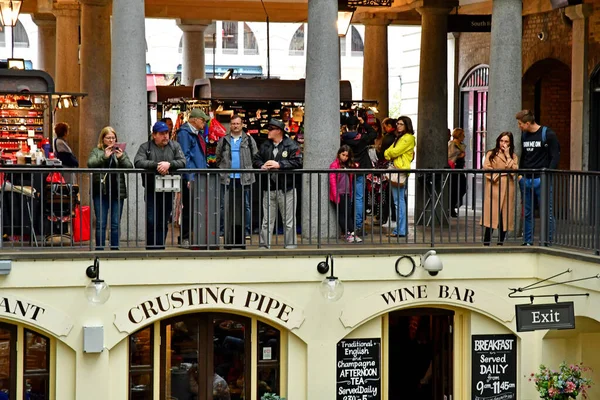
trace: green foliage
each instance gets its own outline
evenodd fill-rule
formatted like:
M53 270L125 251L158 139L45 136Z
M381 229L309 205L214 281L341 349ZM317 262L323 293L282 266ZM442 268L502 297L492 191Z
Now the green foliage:
M583 373L592 370L588 367L584 367L582 363L568 365L564 362L560 364L558 371L551 370L544 365L540 365L539 371L530 375L529 380L533 381L541 398L545 400L563 400L574 399L581 394L585 400L588 398L587 391L592 385L591 379L583 377Z
M265 393L261 398L261 400L285 400L285 398L281 397L276 394L272 393Z

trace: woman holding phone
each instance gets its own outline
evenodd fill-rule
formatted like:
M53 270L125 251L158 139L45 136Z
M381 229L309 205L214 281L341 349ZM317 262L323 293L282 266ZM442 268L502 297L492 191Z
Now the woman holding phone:
M124 200L127 196L126 177L123 173L102 172L93 174L92 183L92 195L96 220L96 250L103 250L105 245L108 214L110 210L110 249L119 250L120 222ZM114 146L117 142L117 134L111 126L104 127L100 134L97 147L92 150L87 162L88 168L100 168L104 169L119 168L133 168L133 165L121 145Z

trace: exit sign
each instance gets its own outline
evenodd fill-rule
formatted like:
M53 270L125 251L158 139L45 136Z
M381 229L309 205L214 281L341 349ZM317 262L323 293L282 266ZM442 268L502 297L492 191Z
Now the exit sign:
M516 305L516 313L517 331L521 332L538 330L561 329L575 329L574 302L562 302L560 303Z

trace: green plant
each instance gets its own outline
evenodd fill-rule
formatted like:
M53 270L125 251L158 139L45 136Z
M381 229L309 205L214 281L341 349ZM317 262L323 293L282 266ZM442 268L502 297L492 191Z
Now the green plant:
M591 371L591 368L583 366L583 363L566 365L568 364L564 362L560 364L558 371L551 370L544 365L540 365L539 372L531 374L529 380L534 382L537 390L543 400L561 400L574 399L580 394L587 400L587 390L592 386L592 380L583 376L584 372Z
M281 397L276 394L272 393L265 393L261 398L261 400L285 400L285 398Z

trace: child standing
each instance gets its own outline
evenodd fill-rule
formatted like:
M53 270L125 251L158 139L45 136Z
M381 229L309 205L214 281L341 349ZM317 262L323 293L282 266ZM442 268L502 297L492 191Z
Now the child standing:
M354 216L352 196L352 173L342 173L337 171L329 173L329 183L330 201L335 205L340 227L345 234L346 241L350 243L355 243L362 242L362 239L354 234ZM343 145L338 149L336 160L330 166L331 170L349 169L354 167L353 154L351 148L347 145Z

